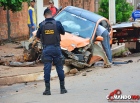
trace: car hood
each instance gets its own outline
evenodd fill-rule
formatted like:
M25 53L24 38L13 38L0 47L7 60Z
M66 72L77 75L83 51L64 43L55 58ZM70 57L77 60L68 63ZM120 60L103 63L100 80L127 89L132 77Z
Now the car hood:
M75 49L76 48L84 47L85 46L89 44L90 43L90 39L88 37L87 39L80 37L77 36L66 32L65 35L61 35L61 43L60 41L61 45L61 48L65 50L71 51Z

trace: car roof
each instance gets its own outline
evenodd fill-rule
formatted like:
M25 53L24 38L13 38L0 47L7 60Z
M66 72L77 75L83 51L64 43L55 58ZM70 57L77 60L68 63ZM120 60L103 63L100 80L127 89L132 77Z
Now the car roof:
M99 19L103 18L105 18L97 14L84 9L72 6L67 6L67 8L66 6L64 10L71 13L84 18L96 23Z

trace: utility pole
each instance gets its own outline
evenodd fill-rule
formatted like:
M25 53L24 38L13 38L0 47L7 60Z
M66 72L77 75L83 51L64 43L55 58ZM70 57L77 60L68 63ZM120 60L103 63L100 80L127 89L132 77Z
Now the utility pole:
M109 20L112 25L116 23L116 13L115 4L115 0L109 0Z

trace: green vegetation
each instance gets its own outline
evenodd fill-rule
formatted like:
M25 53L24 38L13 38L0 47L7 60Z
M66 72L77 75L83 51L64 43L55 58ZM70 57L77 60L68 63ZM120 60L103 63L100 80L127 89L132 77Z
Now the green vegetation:
M114 58L117 57L124 57L130 55L131 53L128 48L125 48L125 49L118 52L111 56Z
M128 21L128 17L129 19L133 10L133 6L131 6L128 2L127 4L126 0L116 0L116 22L123 22ZM98 14L99 14L107 18L109 18L109 0L101 0L100 2L100 6Z
M2 6L4 10L10 10L14 12L19 11L22 9L22 2L29 2L29 0L0 0L0 6Z

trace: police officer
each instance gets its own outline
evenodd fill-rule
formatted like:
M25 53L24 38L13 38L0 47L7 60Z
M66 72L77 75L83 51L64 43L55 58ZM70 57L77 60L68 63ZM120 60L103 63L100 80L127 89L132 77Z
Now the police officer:
M62 56L60 45L60 39L61 41L60 34L64 35L65 33L64 29L62 25L59 21L55 21L52 17L52 13L50 9L46 8L48 9L45 9L44 13L45 19L46 20L39 24L40 27L37 32L37 33L36 37L40 39L41 39L43 45L42 58L41 57L43 64L44 62L44 79L46 88L44 92L43 91L43 95L51 95L50 88L50 74L52 65L52 61L53 63L56 67L57 72L59 77L60 83L60 93L62 94L67 93L67 89L66 91L65 86L64 78L65 78L63 69Z

